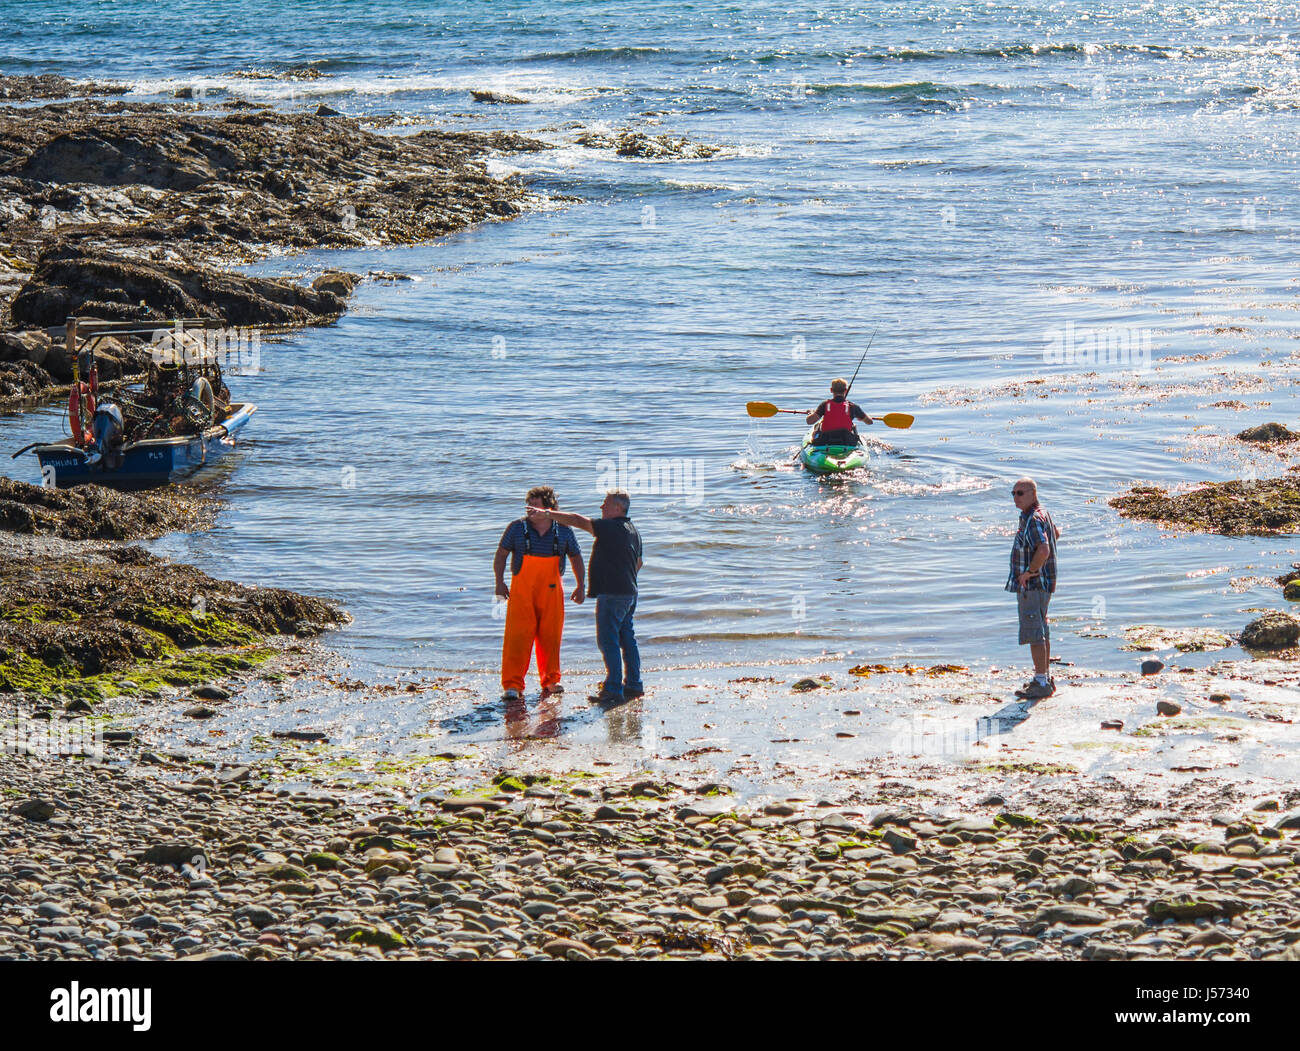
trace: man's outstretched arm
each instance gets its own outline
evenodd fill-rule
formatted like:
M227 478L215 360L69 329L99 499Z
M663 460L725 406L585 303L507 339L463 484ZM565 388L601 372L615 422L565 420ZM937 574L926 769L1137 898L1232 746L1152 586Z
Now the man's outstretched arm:
M594 535L594 531L591 519L575 513L529 507L528 512L530 517L543 517L551 519L553 522L573 528L579 528Z

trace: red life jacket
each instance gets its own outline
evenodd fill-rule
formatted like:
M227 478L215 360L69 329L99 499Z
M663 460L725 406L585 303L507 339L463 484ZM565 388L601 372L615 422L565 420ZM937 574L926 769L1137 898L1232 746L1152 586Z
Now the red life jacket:
M820 429L824 431L852 430L854 426L850 408L850 403L846 400L829 400L823 404L823 416L820 422Z

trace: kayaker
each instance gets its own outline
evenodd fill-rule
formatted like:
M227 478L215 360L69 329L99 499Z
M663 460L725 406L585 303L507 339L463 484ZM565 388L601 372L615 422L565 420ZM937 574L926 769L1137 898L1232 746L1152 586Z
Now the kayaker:
M532 513L558 506L551 486L537 486L526 494L526 516L511 522L502 535L494 560L495 594L507 600L501 679L504 700L508 702L522 698L532 654L536 650L537 671L544 697L562 693L560 655L564 619L563 562L567 555L577 582L570 599L582 604L585 594L585 571L582 554L572 529ZM511 560L511 580L508 588L503 575L508 556Z
M642 565L643 548L639 532L628 516L630 497L624 489L608 490L601 507L601 518L593 520L578 514L549 509L528 509L529 518L547 517L558 524L583 529L596 537L591 553L588 595L596 600L597 641L607 670L606 678L600 690L589 697L590 701L612 706L644 695L640 659L633 620L637 602L637 575Z
M1050 633L1047 616L1048 604L1056 588L1057 571L1056 544L1061 532L1038 500L1036 484L1031 478L1021 478L1012 488L1013 501L1021 514L1011 553L1011 566L1006 589L1017 594L1019 625L1019 644L1030 646L1035 674L1015 695L1036 700L1052 696L1056 690L1054 680L1050 675Z
M823 402L806 417L807 423L819 427L813 439L813 445L855 446L859 441L859 436L854 426L854 420L860 420L869 425L873 422L858 405L847 400L849 385L843 378L835 378L830 387L832 398Z

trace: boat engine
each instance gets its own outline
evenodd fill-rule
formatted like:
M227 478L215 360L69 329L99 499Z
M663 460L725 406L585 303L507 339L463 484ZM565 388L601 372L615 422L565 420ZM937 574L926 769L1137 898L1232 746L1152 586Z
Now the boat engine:
M124 425L122 414L118 406L111 402L103 402L96 410L92 423L92 455L107 470L115 470L123 464L123 453Z

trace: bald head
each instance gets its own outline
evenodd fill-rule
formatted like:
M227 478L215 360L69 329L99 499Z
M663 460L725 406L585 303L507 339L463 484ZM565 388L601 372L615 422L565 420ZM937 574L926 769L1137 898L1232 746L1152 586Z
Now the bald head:
M1037 489L1036 484L1032 478L1025 477L1016 481L1013 487L1013 498L1016 506L1022 511L1033 507L1037 502Z

